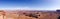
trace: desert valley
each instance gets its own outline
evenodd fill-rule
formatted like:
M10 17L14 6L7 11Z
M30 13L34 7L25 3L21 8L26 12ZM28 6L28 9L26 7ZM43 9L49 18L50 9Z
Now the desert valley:
M59 12L55 11L45 11L33 10L0 10L0 19L59 19L60 16Z

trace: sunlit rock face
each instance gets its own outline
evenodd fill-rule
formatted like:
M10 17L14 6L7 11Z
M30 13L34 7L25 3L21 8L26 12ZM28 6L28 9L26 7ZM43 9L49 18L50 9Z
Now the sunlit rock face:
M58 12L52 11L45 11L44 13L44 11L32 10L0 10L0 19L59 19L60 14L56 13Z

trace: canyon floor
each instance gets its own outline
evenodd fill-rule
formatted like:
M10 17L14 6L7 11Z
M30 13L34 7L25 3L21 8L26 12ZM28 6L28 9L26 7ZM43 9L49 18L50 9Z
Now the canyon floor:
M54 11L41 11L29 10L0 10L0 19L58 19L60 15L58 12Z

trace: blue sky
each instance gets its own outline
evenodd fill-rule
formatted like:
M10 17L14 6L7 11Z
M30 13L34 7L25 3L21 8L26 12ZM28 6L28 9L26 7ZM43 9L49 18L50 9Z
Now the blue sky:
M29 10L53 10L60 9L60 0L0 0L0 9L19 9L26 10L24 9Z

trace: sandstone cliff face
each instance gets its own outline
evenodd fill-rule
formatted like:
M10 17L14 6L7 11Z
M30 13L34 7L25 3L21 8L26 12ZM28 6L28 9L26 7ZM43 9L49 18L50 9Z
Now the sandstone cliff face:
M39 11L41 12L35 11L25 11L13 10L1 10L0 13L0 19L58 19L58 18L60 15L60 14L59 14L56 12L43 12ZM4 14L4 15L3 16L3 14Z

